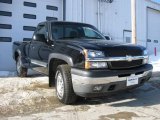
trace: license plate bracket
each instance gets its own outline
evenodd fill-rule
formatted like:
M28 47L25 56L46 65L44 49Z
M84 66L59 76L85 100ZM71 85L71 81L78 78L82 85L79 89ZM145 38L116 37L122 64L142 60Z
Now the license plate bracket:
M138 83L138 77L134 76L130 76L132 77L127 77L127 86L131 86L139 84Z

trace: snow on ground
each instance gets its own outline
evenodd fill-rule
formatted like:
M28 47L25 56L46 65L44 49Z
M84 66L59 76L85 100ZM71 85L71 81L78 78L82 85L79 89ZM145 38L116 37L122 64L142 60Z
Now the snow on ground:
M159 53L158 51L157 56L153 55L150 55L149 57L149 61L153 66L153 72L160 72L160 51Z
M0 116L14 116L18 114L20 115L22 114L26 114L35 113L38 111L46 111L62 105L58 102L56 102L57 100L54 93L55 90L53 88L49 88L48 85L48 77L43 76L37 77L39 76L31 76L26 78L10 77L6 77L0 78Z
M44 76L34 75L36 76L32 76L28 75L30 76L25 78L13 77L6 77L0 78L0 119L3 120L62 120L118 120L122 119L129 120L160 120L160 100L159 102L160 96L160 83L159 76L154 78L149 82L142 87L133 91L126 92L108 97L101 98L87 99L82 99L78 100L76 105L64 105L60 103L57 99L55 95L55 88L48 88L48 77Z

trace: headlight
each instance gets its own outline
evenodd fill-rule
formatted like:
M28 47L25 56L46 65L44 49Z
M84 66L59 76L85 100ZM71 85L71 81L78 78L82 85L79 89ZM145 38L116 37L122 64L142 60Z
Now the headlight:
M143 64L148 64L149 62L149 57L145 59L143 59ZM144 50L143 53L144 56L148 56L148 50Z
M85 65L85 69L89 69L100 68L108 68L107 62L102 62L98 61L92 62L88 60L96 58L101 58L105 57L104 53L102 51L88 50L84 50L85 58L86 60Z
M85 54L85 57L88 58L98 58L105 57L104 53L102 51L90 50L84 50Z
M148 64L149 62L149 58L145 58L147 59L143 59L143 64Z
M143 53L143 55L147 56L148 54L148 50L144 50Z

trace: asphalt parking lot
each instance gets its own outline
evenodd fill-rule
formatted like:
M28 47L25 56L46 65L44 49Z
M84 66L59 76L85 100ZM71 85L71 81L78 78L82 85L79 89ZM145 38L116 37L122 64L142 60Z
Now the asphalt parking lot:
M82 98L77 101L76 105L64 105L59 102L55 96L55 88L48 88L48 78L44 76L33 75L26 78L10 77L1 77L0 80L0 119L18 120L33 120L37 119L42 120L97 120L160 120L160 73L153 73L153 76L151 80L143 86L137 89L120 93L110 96L101 98L87 99Z

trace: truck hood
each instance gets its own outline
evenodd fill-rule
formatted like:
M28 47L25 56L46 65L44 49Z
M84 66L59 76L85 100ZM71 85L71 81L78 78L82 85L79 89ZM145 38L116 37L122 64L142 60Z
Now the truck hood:
M144 47L131 44L121 43L116 42L112 41L102 40L73 40L75 41L67 40L62 40L64 41L60 41L68 45L81 48L83 49L96 50L102 51L104 52L106 57L108 56L109 57L119 57L128 55L135 56L139 56L143 55L143 51L146 49Z

